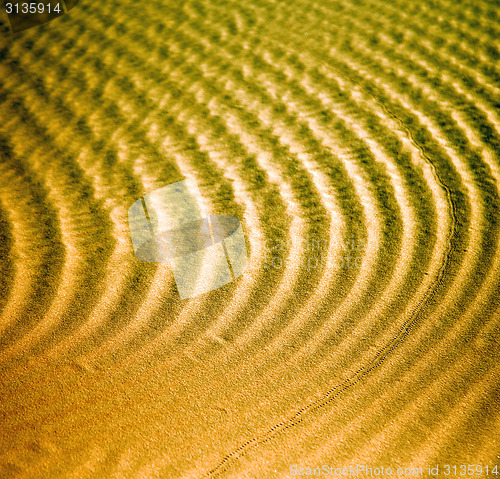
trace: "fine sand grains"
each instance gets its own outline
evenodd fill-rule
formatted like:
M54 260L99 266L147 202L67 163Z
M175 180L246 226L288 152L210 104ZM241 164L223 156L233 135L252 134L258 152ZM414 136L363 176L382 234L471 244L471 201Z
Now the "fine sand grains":
M46 25L0 39L0 477L233 478L287 478L300 468L329 467L340 470L358 465L374 468L429 472L429 467L457 465L500 471L500 363L500 214L499 9L495 2L344 0L233 1L189 0L185 2L110 0L100 5L82 0L70 13ZM249 254L246 272L235 281L209 293L181 301L168 263L143 263L134 256L127 219L129 205L148 192L186 178L195 179L209 214L238 216L242 224ZM362 468L357 477L371 477Z

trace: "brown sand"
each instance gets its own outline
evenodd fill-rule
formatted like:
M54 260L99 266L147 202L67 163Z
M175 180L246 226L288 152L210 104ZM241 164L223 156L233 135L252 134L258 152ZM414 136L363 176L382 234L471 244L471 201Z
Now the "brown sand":
M0 38L0 477L47 478L277 478L292 477L292 466L340 468L359 465L405 470L428 475L428 466L439 466L439 477L446 477L446 466L482 466L482 478L500 461L500 302L500 126L499 9L495 2L312 1L246 2L200 0L183 2L112 0L100 4L83 0L68 14L46 25ZM235 215L242 221L249 253L248 269L237 281L196 298L180 300L169 265L142 262L134 257L127 219L128 206L147 192L185 178L195 178L210 214ZM357 477L371 477L365 469Z

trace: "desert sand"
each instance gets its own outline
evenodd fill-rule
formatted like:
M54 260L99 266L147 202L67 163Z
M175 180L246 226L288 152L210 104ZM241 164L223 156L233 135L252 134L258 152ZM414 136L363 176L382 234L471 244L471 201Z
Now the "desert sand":
M500 466L500 110L500 10L495 0L462 1L302 0L241 2L222 0L80 2L70 13L41 26L11 35L3 17L0 60L0 478L288 478L299 468L332 467L330 477L345 477L334 469L363 465L357 477L371 477L375 468L392 469L394 477L429 477L429 467L439 467L438 477L459 477L460 465L474 465L477 478ZM247 268L237 280L208 293L181 301L169 264L139 261L134 254L126 212L135 201L155 189L185 179L196 181L210 215L235 215L241 222L248 252Z

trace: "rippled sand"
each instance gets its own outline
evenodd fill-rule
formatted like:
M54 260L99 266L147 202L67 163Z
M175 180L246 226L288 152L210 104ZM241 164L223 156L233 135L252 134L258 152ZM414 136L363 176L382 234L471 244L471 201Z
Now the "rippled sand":
M406 2L402 0L268 1L188 0L184 2L112 0L99 4L84 0L68 14L48 24L0 40L0 477L48 478L292 478L291 467L366 465L411 468L439 466L469 464L492 467L500 462L500 192L500 9L494 0ZM169 265L141 262L134 256L127 218L128 207L144 194L187 177L196 180L210 215L233 215L241 219L249 253L247 269L235 282L195 298L181 301Z

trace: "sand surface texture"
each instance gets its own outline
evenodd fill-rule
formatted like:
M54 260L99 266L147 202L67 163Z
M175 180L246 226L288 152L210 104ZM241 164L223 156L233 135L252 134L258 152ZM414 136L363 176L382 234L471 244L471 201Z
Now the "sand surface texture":
M0 38L0 478L288 478L292 467L364 465L397 469L440 465L439 477L463 477L458 472L444 476L444 465L482 465L483 473L500 462L500 8L497 1L272 0L82 1L69 13L43 26ZM187 178L196 181L208 214L237 216L244 232L249 259L243 275L219 289L181 301L170 265L139 261L134 254L127 217L131 204L155 189Z

